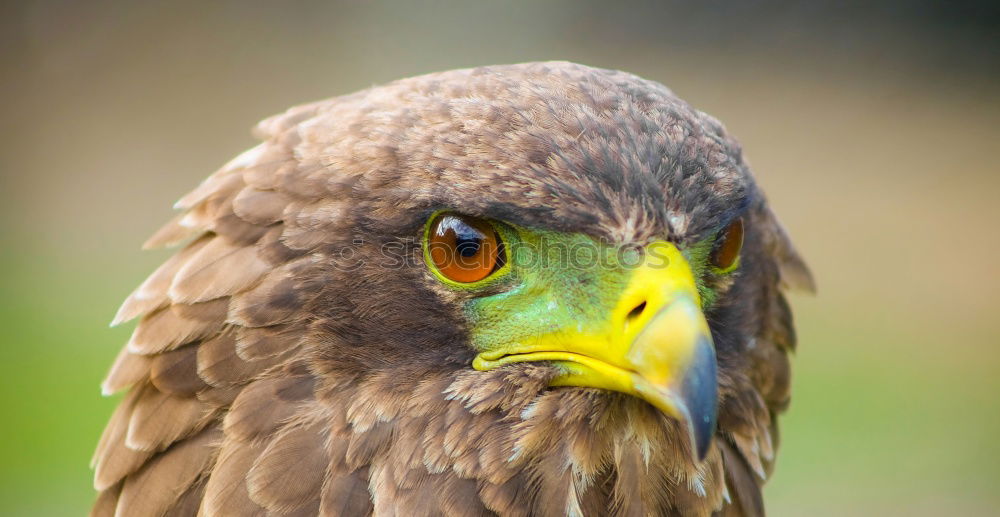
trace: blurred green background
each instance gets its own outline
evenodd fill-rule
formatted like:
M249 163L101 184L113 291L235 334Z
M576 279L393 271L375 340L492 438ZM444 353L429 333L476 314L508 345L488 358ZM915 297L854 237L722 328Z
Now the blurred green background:
M818 297L793 296L800 334L792 408L784 417L778 468L765 493L771 515L991 515L1000 509L1000 366L998 194L1000 186L999 10L989 3L873 2L638 3L552 2L100 2L4 2L0 12L3 116L0 120L0 401L0 515L84 515L92 498L88 459L116 400L100 397L98 384L131 329L106 327L119 303L167 254L139 251L139 244L171 215L170 204L220 165L252 143L248 129L259 119L297 103L344 93L396 78L440 69L557 58L631 71L666 84L697 107L720 118L740 140L771 200L813 268L821 288Z

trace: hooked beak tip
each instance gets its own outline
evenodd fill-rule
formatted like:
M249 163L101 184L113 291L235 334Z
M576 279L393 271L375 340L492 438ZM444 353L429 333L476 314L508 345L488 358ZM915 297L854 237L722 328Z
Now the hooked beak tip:
M717 369L714 348L707 336L701 336L703 342L696 346L692 363L683 379L680 394L683 404L689 432L698 460L704 460L710 446L712 437L715 433L717 414Z

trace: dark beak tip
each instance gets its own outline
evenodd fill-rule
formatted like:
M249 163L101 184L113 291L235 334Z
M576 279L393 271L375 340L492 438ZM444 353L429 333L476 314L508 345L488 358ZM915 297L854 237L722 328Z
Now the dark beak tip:
M702 425L693 425L691 431L692 440L695 450L696 458L699 462L704 461L710 447L715 428L714 417Z
M706 346L699 346L689 374L684 382L683 391L683 399L687 407L689 431L698 461L703 461L707 454L716 429L717 407L717 366L714 351L710 341Z

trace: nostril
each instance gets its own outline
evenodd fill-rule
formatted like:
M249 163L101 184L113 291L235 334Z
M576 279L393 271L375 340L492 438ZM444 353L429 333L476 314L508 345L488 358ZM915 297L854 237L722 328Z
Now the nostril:
M643 301L631 310L627 316L625 321L630 321L640 317L647 305L645 301Z

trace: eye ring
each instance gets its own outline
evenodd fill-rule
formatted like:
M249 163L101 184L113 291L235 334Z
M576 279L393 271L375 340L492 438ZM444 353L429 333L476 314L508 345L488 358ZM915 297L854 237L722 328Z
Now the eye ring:
M506 251L502 237L493 224L483 219L451 213L442 213L432 216L428 223L424 238L425 258L430 268L438 277L446 282L466 286L481 282L489 278L506 265Z
M713 268L720 273L727 273L733 270L738 266L740 254L744 240L744 224L742 218L737 218L724 228L718 235L709 255L709 260Z

